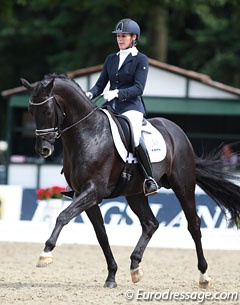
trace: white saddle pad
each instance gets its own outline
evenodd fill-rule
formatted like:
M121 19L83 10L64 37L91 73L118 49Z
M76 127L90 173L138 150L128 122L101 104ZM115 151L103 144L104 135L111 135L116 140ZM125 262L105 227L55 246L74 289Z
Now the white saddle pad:
M151 124L148 121L147 124L142 127L142 135L144 139L145 144L148 151L151 162L154 163L162 161L166 155L166 144L163 137L159 131ZM120 156L124 162L128 161L130 163L137 163L136 158L132 154L127 151L123 143L119 134L118 129L116 124L109 113L106 109L101 109L108 117L114 141L114 144Z

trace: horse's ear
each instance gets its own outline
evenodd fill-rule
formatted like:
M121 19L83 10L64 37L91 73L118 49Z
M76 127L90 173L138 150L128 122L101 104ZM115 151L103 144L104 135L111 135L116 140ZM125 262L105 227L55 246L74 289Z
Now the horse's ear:
M46 89L46 88L50 90L52 89L54 81L54 78L50 79L45 79L42 81L41 82L42 86Z
M34 86L29 83L26 79L22 78L20 78L21 81L23 86L31 92L33 91L34 87Z

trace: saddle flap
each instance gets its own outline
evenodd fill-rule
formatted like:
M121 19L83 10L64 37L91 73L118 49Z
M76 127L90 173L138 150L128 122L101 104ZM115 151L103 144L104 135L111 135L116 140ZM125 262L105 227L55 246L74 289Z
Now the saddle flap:
M146 120L147 124L143 127L142 134L144 141L148 151L151 162L154 163L162 161L165 157L167 152L166 144L164 139L160 132L151 124ZM105 109L100 109L105 113L108 118L110 125L115 147L118 153L124 162L129 161L127 162L133 163L131 162L137 163L136 159L133 155L126 147L121 138L117 124L112 115L110 115L109 111Z
M130 121L126 116L114 113L111 109L110 107L106 106L106 108L114 121L115 122L119 132L119 134L123 143L125 147L128 151L133 153L134 151L134 145L133 134L132 125Z

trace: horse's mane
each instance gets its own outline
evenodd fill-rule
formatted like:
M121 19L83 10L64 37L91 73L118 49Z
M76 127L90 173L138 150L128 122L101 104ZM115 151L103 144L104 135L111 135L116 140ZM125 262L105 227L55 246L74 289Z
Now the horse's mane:
M78 87L81 91L82 93L83 91L83 90L80 86L75 80L71 78L66 74L62 73L60 74L53 72L55 73L47 74L45 75L43 80L42 83L45 81L46 81L50 80L54 78L54 79L58 78L66 81L73 84Z
M67 82L68 83L73 86L74 89L87 101L89 101L86 96L85 93L81 87L76 81L65 74L64 74L53 73L44 75L43 80L39 82L37 86L35 88L33 94L33 96L38 96L44 87L48 87L47 86L52 79L60 79Z

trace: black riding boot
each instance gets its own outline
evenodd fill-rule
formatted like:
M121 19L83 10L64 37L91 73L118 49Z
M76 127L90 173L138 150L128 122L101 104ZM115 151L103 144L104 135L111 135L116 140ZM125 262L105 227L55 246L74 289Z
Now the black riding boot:
M63 196L69 199L73 199L75 195L75 193L69 185L68 184L66 190L60 192ZM62 167L61 174L65 173L64 172L63 169Z
M135 151L136 157L139 163L144 175L145 179L143 184L143 188L145 196L154 195L156 195L158 193L159 187L157 183L153 177L152 170L152 168L149 156L146 148L144 143L141 140L139 146L135 148Z
M75 192L68 186L66 190L62 191L61 192L62 195L67 198L72 199L74 198Z

